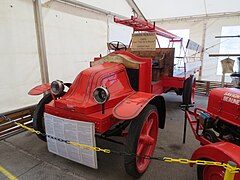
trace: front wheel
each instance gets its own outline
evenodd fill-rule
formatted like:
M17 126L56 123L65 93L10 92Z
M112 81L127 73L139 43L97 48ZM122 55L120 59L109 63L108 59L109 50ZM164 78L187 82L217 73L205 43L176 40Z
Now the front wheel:
M198 165L197 168L197 172L198 180L223 180L224 178L225 169L223 167L215 166L210 166ZM207 160L210 161L212 160Z
M159 121L157 108L153 105L148 104L143 110L137 117L132 120L129 130L128 136L127 136L125 149L126 153L131 154L135 154L139 156L151 156L153 155L156 144L158 133L158 127ZM125 164L125 169L127 173L135 178L139 178L146 170L148 167L150 163L150 159L141 158L133 156L129 155L131 156L126 155L124 158Z
M46 104L47 104L51 102L53 98L52 97L50 93L48 94L46 94L40 101L37 105L33 115L33 125L34 129L41 132L41 133L45 133L44 116L45 103ZM37 134L37 135L41 140L46 141L46 136L42 136L41 134Z

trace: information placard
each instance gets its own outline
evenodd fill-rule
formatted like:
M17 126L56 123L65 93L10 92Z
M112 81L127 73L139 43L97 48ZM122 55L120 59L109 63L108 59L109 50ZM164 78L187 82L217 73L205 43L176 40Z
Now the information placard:
M148 32L144 33L136 33L132 34L132 45L131 50L134 51L155 51L156 49L156 33L154 32Z
M91 146L96 146L95 135L95 124L93 123L85 122L74 120L67 119L59 117L54 116L44 112L44 118L46 133L49 135L71 141ZM49 138L47 138L47 142L48 150L53 153L63 157L79 163L90 167L96 169L98 168L97 163L97 156L96 151L85 149L68 144Z

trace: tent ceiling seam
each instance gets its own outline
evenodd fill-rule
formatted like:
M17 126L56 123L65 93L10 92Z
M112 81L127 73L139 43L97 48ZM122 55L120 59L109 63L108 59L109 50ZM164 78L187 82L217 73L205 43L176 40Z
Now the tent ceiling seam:
M186 20L192 21L208 19L209 19L213 18L211 19L222 17L220 18L227 17L239 17L240 13L240 11L236 11L238 12L232 12L216 13L209 14L206 16L205 14L199 15L188 16L176 17L169 18L155 19L149 19L150 22L163 22L180 21Z
M55 1L62 3L66 3L70 5L81 7L86 8L86 9L101 13L106 15L106 16L110 15L111 16L115 16L119 18L125 19L128 18L124 16L116 13L105 10L91 5L84 3L74 0L52 0Z
M202 0L204 1L204 5L205 11L206 16L208 16L207 9L206 0Z

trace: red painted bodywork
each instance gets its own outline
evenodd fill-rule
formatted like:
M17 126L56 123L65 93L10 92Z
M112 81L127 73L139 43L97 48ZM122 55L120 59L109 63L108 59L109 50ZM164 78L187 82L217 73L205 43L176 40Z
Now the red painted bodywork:
M209 96L207 111L212 114L213 118L216 119L216 117L231 124L238 126L240 126L240 89L234 88L217 88L212 90Z
M45 106L45 112L57 116L70 119L95 123L96 132L103 133L110 129L113 125L122 120L128 120L136 117L147 104L162 93L166 92L173 87L176 88L183 88L185 78L171 77L161 77L157 83L152 81L152 58L142 58L134 55L127 51L116 51L109 54L117 54L126 56L134 61L141 62L139 65L139 73L138 92L136 93L132 88L130 84L128 75L126 71L126 67L122 63L106 62L92 67L80 72L67 92L60 98L53 98L54 100ZM99 86L106 86L110 93L110 98L105 105L105 113L102 115L102 106L96 103L93 98L93 90ZM45 84L34 88L30 92L31 95L37 95L45 92L49 90L51 84ZM165 119L165 114L164 118L160 118L161 129L164 127ZM101 56L100 58L95 58L94 61L101 60ZM155 99L154 102L161 103L161 101Z
M178 36L167 31L152 24L137 17L131 16L131 19L123 20L121 20L115 17L114 20L114 22L124 25L132 27L134 31L142 31L155 32L157 35L170 39L178 38ZM182 41L182 39L178 39L178 41Z
M105 63L89 68L81 72L76 78L67 93L61 98L51 102L50 104L45 105L45 112L53 115L76 120L91 122L95 123L96 129L97 132L102 133L109 129L114 124L119 121L112 116L112 108L115 106L123 99L134 92L129 83L129 82L125 67L121 64L117 63ZM105 112L106 113L102 114L102 106L96 103L93 98L93 93L94 89L101 85L107 87L110 93L110 97L105 106Z
M136 92L127 97L122 101L114 107L113 112L114 117L124 120L129 120L135 118L142 110L149 101L153 99L156 95L149 93L140 92Z
M236 126L240 126L240 90L236 88L216 88L211 91L211 92L209 96L209 100L207 110L200 108L196 108L195 107L194 112L188 111L186 112L187 118L189 122L195 136L197 140L199 140L203 145L212 143L202 136L197 134L197 120L199 117L199 112L203 112L209 114L211 118L216 119L221 119L221 120L229 123ZM201 124L199 124L199 130L203 130L203 128ZM220 138L219 141L223 141ZM228 99L231 97L233 99ZM192 118L193 115L195 119Z
M143 63L139 65L139 91L152 93L152 59L150 58L143 58L136 56L133 54L127 51L116 51L111 53L112 54L119 54L127 56L132 59L135 59L133 60Z
M50 83L46 84L43 84L35 87L28 92L29 95L39 95L49 90L50 88Z
M239 166L240 168L240 147L234 144L226 142L220 142L216 143L213 143L203 146L199 148L193 153L192 158L193 160L206 159L218 162L221 162L228 163L228 161L232 161L236 163L238 168ZM234 179L236 180L240 179L240 173L236 173Z
M240 125L240 118L239 120L240 112L240 108L239 104L240 100L240 90L235 88L217 88L212 90L209 96L209 100L207 110L200 108L195 108L194 112L188 111L186 113L187 117L196 139L200 141L203 146L199 148L193 153L192 158L193 160L202 159L206 159L214 161L228 163L228 161L232 161L236 163L238 168L240 165L240 148L239 146L229 142L225 142L225 141L219 138L217 139L221 142L212 143L201 134L197 132L197 119L199 119L199 112L203 112L210 115L211 119L219 119L226 122L239 127ZM204 130L203 126L199 122L198 128L200 132ZM239 179L240 175L238 172L235 176L235 179ZM194 116L195 120L191 117ZM228 99L231 97L233 99Z
M157 94L161 94L168 91L172 88L183 88L184 84L184 80L185 82L186 78L179 77L175 77L161 76L159 81L156 83L152 84L152 93Z
M113 125L122 120L128 120L136 117L147 104L150 101L157 97L156 93L151 93L153 85L151 83L151 65L151 59L138 57L126 51L119 51L111 53L124 55L141 63L139 66L139 92L135 92L130 85L125 66L119 63L106 62L87 69L81 72L76 78L67 93L62 97L53 101L45 106L45 112L53 115L76 120L91 122L95 123L96 132L102 133L110 129ZM105 113L102 115L102 106L96 103L93 98L93 90L99 86L106 86L110 93L110 97L105 106ZM164 127L164 119L162 122L161 127ZM102 59L100 58L96 58L95 61Z

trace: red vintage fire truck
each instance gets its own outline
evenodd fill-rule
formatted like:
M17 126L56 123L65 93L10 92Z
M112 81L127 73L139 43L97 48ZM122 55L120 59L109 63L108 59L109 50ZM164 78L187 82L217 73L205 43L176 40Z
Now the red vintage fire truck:
M38 95L46 93L35 109L33 120L33 124L35 129L45 133L44 113L55 117L69 119L75 121L88 122L94 124L96 135L106 139L112 136L122 136L124 139L125 153L136 154L139 156L152 156L155 148L158 135L158 130L164 128L166 108L164 98L160 95L171 90L175 90L177 94L183 95L183 103L191 103L194 95L195 81L194 73L197 69L196 66L188 71L187 68L187 62L184 62L183 72L177 75L174 74L174 48L159 48L149 51L143 51L131 50L131 46L120 50L120 42L108 44L116 50L108 54L107 56L95 58L91 63L91 67L79 73L72 83L66 83L59 80L54 81L50 84L44 84L31 89L29 95ZM128 20L123 20L115 19L115 22L133 27L134 32L154 32L158 35L168 38L170 41L182 42L177 36L140 19L133 17ZM150 163L149 159L132 156L126 156L124 159L126 172L133 177L140 177L146 170ZM46 141L46 137L39 135L39 138Z

